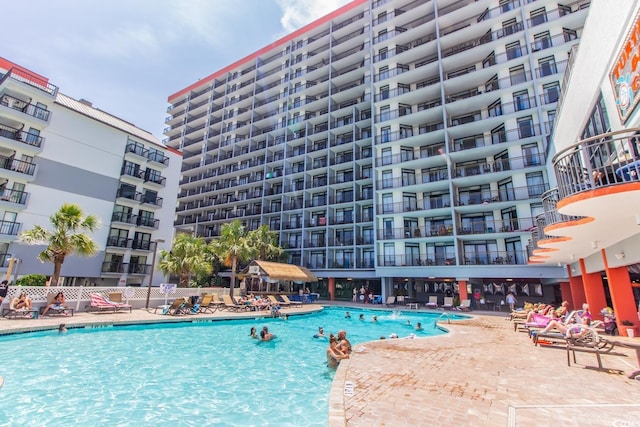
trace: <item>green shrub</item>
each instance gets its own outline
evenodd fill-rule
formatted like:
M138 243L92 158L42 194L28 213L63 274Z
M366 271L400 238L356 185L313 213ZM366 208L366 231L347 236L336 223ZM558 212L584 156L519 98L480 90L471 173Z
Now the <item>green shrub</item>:
M46 286L47 276L39 274L31 274L22 277L17 280L16 285L19 286Z

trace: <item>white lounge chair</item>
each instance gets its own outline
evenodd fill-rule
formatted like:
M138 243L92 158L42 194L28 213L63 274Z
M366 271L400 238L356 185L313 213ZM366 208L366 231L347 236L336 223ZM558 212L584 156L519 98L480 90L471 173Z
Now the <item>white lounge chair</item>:
M442 308L446 310L447 309L452 310L453 308L453 297L444 297L444 303L442 306Z
M470 309L471 304L471 300L467 299L463 300L462 300L460 305L457 308L458 310L463 311L471 311L471 307Z
M384 304L385 306L394 305L395 305L395 301L396 297L394 296L388 296L385 303Z
M438 297L436 296L430 296L429 299L429 301L424 305L428 308L437 309L438 307L438 301L437 303Z

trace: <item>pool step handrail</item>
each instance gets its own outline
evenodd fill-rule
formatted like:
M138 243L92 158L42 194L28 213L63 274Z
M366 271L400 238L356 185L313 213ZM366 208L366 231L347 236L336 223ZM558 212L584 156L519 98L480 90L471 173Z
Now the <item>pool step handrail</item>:
M450 324L451 320L450 315L448 312L444 312L435 320L434 324L434 328L437 328L438 326L438 321L442 319L442 318L446 316L447 318L447 323Z

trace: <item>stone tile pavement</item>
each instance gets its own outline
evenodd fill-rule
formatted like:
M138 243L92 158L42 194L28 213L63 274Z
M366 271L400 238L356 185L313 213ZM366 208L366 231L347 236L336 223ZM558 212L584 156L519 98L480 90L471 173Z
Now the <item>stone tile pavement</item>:
M331 393L329 425L333 427L454 425L459 426L640 426L640 381L628 379L626 375L589 369L584 366L597 364L595 353L577 353L577 365L567 366L566 352L564 348L535 347L526 333L513 331L512 323L503 316L475 315L474 319L441 324L451 332L442 336L410 340L390 339L356 345L350 359L342 361L335 376ZM602 356L605 368L618 369L628 373L638 368L634 350L619 349L626 356Z

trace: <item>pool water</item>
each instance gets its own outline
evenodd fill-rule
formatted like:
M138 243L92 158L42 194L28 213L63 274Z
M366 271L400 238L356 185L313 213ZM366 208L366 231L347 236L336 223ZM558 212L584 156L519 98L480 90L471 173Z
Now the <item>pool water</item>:
M312 337L322 325L327 335L345 328L352 345L395 333L402 338L414 332L418 338L443 333L433 325L440 313L379 311L330 307L319 313L280 319L263 319L135 326L119 326L73 329L62 335L49 331L0 337L0 375L6 380L0 391L0 425L46 426L69 425L184 425L259 426L268 425L291 426L326 426L328 418L328 398L334 371L326 366L327 339ZM259 330L266 325L277 338L271 342L261 342L248 337L252 325ZM424 331L418 331L406 324L408 319L413 325L421 321ZM351 319L345 319L345 310L351 311ZM365 314L365 321L358 320L359 313ZM377 315L378 323L372 323L372 315Z

